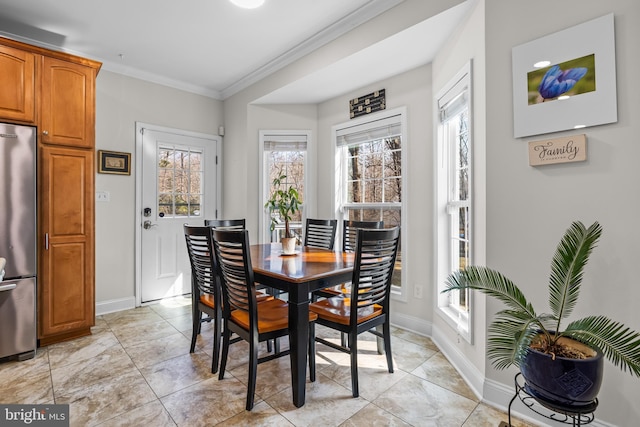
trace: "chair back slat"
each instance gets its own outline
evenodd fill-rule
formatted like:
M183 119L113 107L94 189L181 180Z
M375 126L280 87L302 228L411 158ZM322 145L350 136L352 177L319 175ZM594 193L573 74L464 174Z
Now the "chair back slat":
M335 239L337 224L337 220L333 219L329 220L315 219L307 219L305 231L304 246L306 246L332 250L334 249Z
M388 309L391 281L398 249L399 235L399 227L379 230L371 229L358 229L356 237L356 253L352 280L351 299L351 306L357 306L359 310L351 310L351 322L356 322L357 311L376 304L382 306L385 313Z
M211 231L208 227L184 225L184 231L187 249L189 256L192 274L192 292L213 294L214 298L217 296L218 286L215 279L215 267L214 252ZM194 295L195 298L200 295Z
M217 219L209 220L205 219L204 223L205 225L214 229L229 230L244 230L246 227L246 221L243 217L243 219Z
M249 249L249 239L247 230L236 231L218 230L213 229L215 253L222 284L222 292L224 317L229 318L231 310L241 310L249 313L250 318L254 318L256 314L256 298L254 278ZM253 326L255 321L250 321Z
M357 229L384 229L384 221L361 221L343 220L342 245L342 250L345 252L355 252L356 248Z

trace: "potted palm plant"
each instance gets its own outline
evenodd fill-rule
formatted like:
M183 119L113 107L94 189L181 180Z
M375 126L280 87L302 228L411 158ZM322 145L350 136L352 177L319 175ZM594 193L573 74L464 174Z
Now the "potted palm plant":
M291 234L290 227L290 222L295 214L300 210L301 201L298 190L291 184L286 188L282 188L287 176L281 172L273 180L273 190L269 199L264 206L269 209L271 213L271 224L270 228L272 232L280 221L284 221L285 225L285 234L281 241L284 254L291 254L295 253L295 248L296 238ZM279 215L272 215L275 211Z
M628 369L632 376L640 376L640 334L617 322L602 316L590 316L569 323L566 328L561 329L561 322L571 315L578 299L584 268L602 232L601 226L595 221L588 229L580 222L573 222L560 241L552 260L549 287L549 302L551 314L538 314L518 287L500 272L482 266L471 266L448 275L445 292L455 290L474 289L496 298L508 307L498 313L488 329L487 354L495 368L501 370L513 365L519 368L525 380L527 389L536 397L555 403L576 407L593 402L601 386L604 356L625 373Z

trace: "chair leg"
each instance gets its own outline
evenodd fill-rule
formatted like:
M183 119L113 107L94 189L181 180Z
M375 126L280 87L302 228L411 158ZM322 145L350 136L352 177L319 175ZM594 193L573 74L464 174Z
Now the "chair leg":
M220 354L221 324L221 315L219 311L220 310L216 310L215 315L213 319L214 333L212 364L211 373L214 374L218 371L218 369Z
M202 313L196 308L194 308L192 314L192 333L190 349L190 353L194 353L196 344L197 336L200 332L201 319Z
M308 356L309 360L309 373L311 382L315 382L316 378L316 359L315 361L316 354L315 347L316 349L315 340L315 322L309 322L309 352Z
M222 353L220 363L219 373L218 377L221 381L224 377L229 348L231 331L227 327L226 323L225 321L223 336L223 340Z
M254 397L256 385L257 372L258 358L258 337L251 337L252 341L250 344L250 355L249 366L248 381L246 403L246 410L251 411L253 407L254 401Z
M347 347L347 337L344 332L341 332L341 346L343 347Z
M383 328L384 344L385 352L388 366L388 370L391 374L394 372L393 367L393 362L392 357L391 346L390 325L388 320L384 323Z
M354 331L353 333L349 333L349 338L351 366L352 396L355 398L359 396L358 376L357 353L357 335Z

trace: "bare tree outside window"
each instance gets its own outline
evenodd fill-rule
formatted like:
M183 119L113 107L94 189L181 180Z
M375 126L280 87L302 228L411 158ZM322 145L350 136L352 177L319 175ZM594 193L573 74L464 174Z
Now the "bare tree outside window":
M343 208L346 212L345 219L360 221L384 221L385 227L401 226L402 176L401 135L378 139L346 147L345 159L347 168L346 191L346 202ZM399 250L393 280L394 285L401 286L401 278L402 254Z
M165 218L186 217L199 217L201 213L201 207L203 203L203 173L202 164L203 152L181 149L173 147L163 147L158 150L158 210Z
M301 200L304 206L305 183L304 169L306 151L269 151L269 182L273 184L273 180L283 174L286 175L285 182L281 183L282 187L287 188L291 185L297 189ZM300 240L302 231L302 210L295 213L293 219L290 223L290 227L293 234ZM284 220L276 227L272 234L272 241L279 241L284 235ZM272 195L276 188L270 188L269 193L269 198ZM273 211L270 215L275 216L279 215L277 211Z

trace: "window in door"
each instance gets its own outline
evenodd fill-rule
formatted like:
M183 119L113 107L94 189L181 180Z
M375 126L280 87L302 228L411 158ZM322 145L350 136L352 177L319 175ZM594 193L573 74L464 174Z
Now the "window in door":
M165 218L188 217L200 217L203 200L203 174L202 161L203 155L202 151L174 146L159 146L158 151L158 206L157 213Z
M471 167L472 142L470 130L471 117L470 102L470 64L467 64L437 96L438 126L437 157L437 243L438 247L437 258L438 310L463 338L471 343L471 312L472 308L471 293L467 291L456 291L444 294L439 293L444 289L446 277L452 272L470 265L473 254L473 235L471 227L473 214L473 207L471 193L473 175Z
M305 216L305 197L307 197L307 178L306 174L307 144L310 133L298 131L260 131L260 141L263 155L262 170L261 177L262 177L261 232L262 242L278 242L284 236L285 230L284 220L278 220L275 230L271 230L271 217L274 216L278 219L278 213L269 210L263 206L274 190L273 185L273 179L283 174L287 176L283 184L287 188L292 184L298 191L302 202L301 211L296 214L290 224L290 230L302 243L303 223Z
M402 172L404 128L404 108L377 115L375 119L367 118L354 123L347 123L336 128L337 157L339 164L336 176L339 224L344 220L371 221L383 221L386 228L402 225L403 199L403 176ZM402 255L403 239L401 230L400 248L393 277L392 294L403 296L402 276L403 264Z

